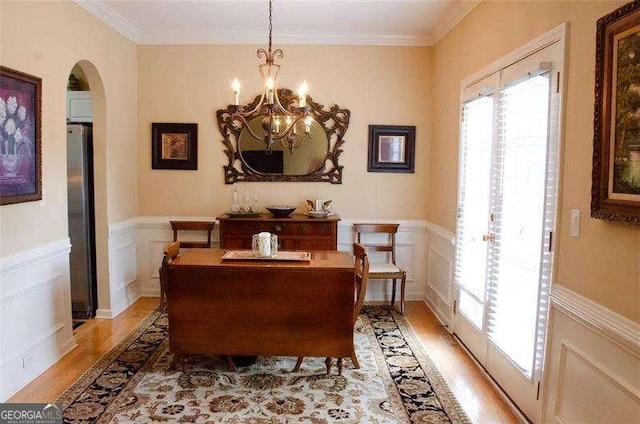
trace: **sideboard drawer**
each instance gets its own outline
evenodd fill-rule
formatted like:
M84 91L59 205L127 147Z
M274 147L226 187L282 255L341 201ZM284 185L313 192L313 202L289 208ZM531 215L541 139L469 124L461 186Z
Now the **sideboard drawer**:
M335 215L327 218L310 218L304 215L292 215L286 218L275 218L267 213L255 218L231 218L226 215L217 218L220 224L220 247L227 249L251 249L251 235L263 232L267 232L278 235L280 248L284 250L337 250L337 223L340 218Z

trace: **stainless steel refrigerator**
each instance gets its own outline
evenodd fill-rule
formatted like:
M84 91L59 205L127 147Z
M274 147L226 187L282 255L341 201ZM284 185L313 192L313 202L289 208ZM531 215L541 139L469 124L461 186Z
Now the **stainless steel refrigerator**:
M95 265L95 231L94 208L92 124L67 124L67 167L68 189L68 225L71 244L70 267L72 314L75 319L89 318L95 316L97 305L97 289Z

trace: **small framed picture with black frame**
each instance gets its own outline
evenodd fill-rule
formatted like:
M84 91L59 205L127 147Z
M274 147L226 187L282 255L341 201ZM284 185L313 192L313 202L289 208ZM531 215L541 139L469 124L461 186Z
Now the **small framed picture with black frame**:
M372 125L369 125L368 172L414 173L415 155L415 126Z
M152 169L166 169L197 170L197 124L173 123L152 123Z

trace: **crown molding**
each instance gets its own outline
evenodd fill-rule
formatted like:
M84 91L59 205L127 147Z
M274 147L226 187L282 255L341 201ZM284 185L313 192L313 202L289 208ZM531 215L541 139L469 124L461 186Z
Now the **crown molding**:
M105 4L102 0L72 0L85 10L99 19L134 43L139 44L143 37L143 32L130 22L125 19L111 8Z
M267 41L265 31L158 31L144 32L112 9L101 0L72 0L78 5L133 42L142 45L174 45L197 44L263 44ZM433 46L435 40L430 36L421 36L381 34L332 33L310 32L279 32L275 38L276 43L282 45L290 44L313 45L366 45L389 46Z
M470 0L468 1L461 1L455 11L449 15L449 18L440 24L432 33L432 46L438 42L467 16L474 8L480 4L482 0Z
M327 33L301 32L279 32L273 42L279 45L366 45L389 46L433 46L433 41L431 37L379 34ZM159 31L145 33L137 44L154 45L208 44L265 44L268 39L264 31L203 31L183 32Z

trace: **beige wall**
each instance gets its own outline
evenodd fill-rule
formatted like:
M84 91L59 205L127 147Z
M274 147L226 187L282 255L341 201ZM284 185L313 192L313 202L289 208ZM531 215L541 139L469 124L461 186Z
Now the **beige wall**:
M430 220L451 230L455 229L456 205L460 81L504 55L562 23L569 22L568 67L565 132L563 145L561 210L556 282L607 307L635 321L640 321L640 228L594 220L589 217L592 161L595 43L596 20L625 2L589 1L516 2L484 1L453 30L434 47L434 88L437 107L434 107L434 121ZM570 209L579 209L583 212L580 238L572 238L569 234Z
M432 49L423 47L278 46L284 50L279 86L296 89L304 78L309 82L312 99L328 107L334 103L351 110L351 120L340 162L344 165L343 185L333 185L326 183L239 183L239 189L254 188L260 192L259 205L292 204L302 206L306 198L333 198L334 210L346 218L426 219L429 207L430 116ZM257 46L206 45L202 46L140 46L138 58L139 116L139 206L141 215L172 215L215 216L230 209L232 185L224 185L222 165L227 164L215 119L216 110L226 108L233 99L230 82L237 76L242 82L241 102L247 103L258 93L260 81L257 67L260 62L256 56ZM370 124L416 125L416 170L413 174L367 173L367 158L368 128ZM197 171L151 170L151 122L198 122L199 163Z
M1 64L42 78L42 161L43 201L1 206L0 257L68 237L67 224L66 139L65 97L68 76L74 65L81 60L91 62L99 74L93 76L101 81L102 101L103 116L97 124L98 137L96 149L96 172L101 175L97 188L98 202L102 207L96 212L103 225L98 229L106 238L106 222L116 222L137 215L137 151L136 147L137 79L137 58L135 45L71 2L10 2L2 1L0 58Z

